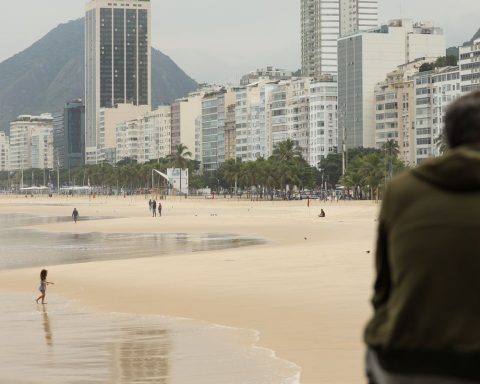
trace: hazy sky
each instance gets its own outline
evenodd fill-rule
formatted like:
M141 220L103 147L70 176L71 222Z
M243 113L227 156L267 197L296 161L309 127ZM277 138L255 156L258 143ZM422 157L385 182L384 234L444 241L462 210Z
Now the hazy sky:
M176 63L198 82L215 82L219 83L236 82L241 75L259 67L270 65L295 70L300 67L300 31L299 0L152 0L153 46L170 56ZM83 16L86 0L16 0L3 3L0 15L0 62L26 48L57 25ZM458 45L471 38L480 26L480 0L380 0L380 21L386 21L393 18L406 17L418 20L432 20L445 30L448 45Z

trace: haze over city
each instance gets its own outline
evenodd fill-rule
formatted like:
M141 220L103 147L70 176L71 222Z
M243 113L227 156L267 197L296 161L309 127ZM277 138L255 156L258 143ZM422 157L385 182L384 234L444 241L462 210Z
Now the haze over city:
M171 57L183 70L197 81L222 84L238 82L241 75L258 67L271 65L292 70L300 69L300 17L298 0L245 0L238 2L219 0L154 0L152 4L152 45ZM4 39L0 48L0 62L28 47L59 24L84 16L86 0L45 0L41 1L23 0L4 4L0 19L0 32L2 36L13 35L16 39ZM404 17L416 20L431 20L445 31L447 46L459 45L472 37L479 27L478 16L479 4L477 0L461 0L461 9L455 0L445 0L441 2L434 0L379 0L379 21L383 22L395 18ZM22 24L10 15L22 13Z

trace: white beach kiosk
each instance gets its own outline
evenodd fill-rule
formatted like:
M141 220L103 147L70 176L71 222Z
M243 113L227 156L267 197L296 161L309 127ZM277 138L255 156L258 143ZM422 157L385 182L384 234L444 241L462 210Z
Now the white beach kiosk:
M184 196L188 196L189 186L189 173L188 169L172 168L167 168L167 174L155 169L152 170L152 188L154 188L154 178L155 174L159 175L162 178L168 182L169 190L170 195L170 188L172 188L174 192Z

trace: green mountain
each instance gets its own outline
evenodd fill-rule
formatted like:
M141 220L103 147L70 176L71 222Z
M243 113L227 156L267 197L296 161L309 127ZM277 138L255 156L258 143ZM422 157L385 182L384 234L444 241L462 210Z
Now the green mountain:
M72 99L84 98L84 78L85 74L84 65L84 19L82 18L58 26L27 49L0 63L0 130L9 131L9 123L20 114L37 114L45 112L53 112L61 110L65 102ZM169 104L177 98L183 97L197 88L197 83L184 72L167 56L152 47L152 101L153 107L164 104Z

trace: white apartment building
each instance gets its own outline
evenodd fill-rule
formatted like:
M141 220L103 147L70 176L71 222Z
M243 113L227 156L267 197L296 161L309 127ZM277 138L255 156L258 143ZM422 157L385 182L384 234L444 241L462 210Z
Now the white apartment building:
M375 147L380 150L386 141L393 140L398 144L399 150L399 158L403 160L407 165L412 165L416 164L415 155L415 106L416 102L415 85L415 76L418 72L422 64L435 62L435 58L422 58L400 66L395 70L388 74L385 81L377 84L375 88L376 113L375 118L376 123L375 130Z
M94 164L103 161L107 161L112 164L115 164L116 155L115 153L117 140L116 137L116 130L117 124L132 120L139 119L148 112L150 111L150 107L145 105L138 106L131 104L118 104L111 108L101 108L99 112L98 129L98 142L97 149L95 153L95 159L89 158L88 164Z
M378 26L378 0L340 0L340 36L344 36L359 31L369 30Z
M418 73L415 77L415 91L416 97L415 108L415 164L420 164L427 159L439 155L439 150L438 139L443 130L444 124L444 118L448 105L457 98L462 95L459 67L446 67L431 71Z
M422 57L429 57L436 58L445 55L445 37L442 30L427 22L414 23L410 20L394 20L388 24L372 30L360 32L346 37L341 37L338 41L338 82L339 146L343 146L344 139L348 148L363 147L375 147L375 97L374 93L376 84L384 80L387 73L398 66Z
M270 136L267 127L266 113L268 106L268 100L272 91L279 82L266 80L250 84L244 87L240 87L236 91L235 124L236 124L236 156L244 161L253 161L261 157L266 158L270 155L268 140Z
M9 162L9 138L4 132L0 132L0 171L7 171L10 169Z
M43 114L39 116L22 115L10 124L10 170L22 170L32 168L49 169L53 169L54 156L53 151L53 117L49 114Z
M306 77L312 77L319 80L323 74L337 74L337 39L341 36L377 27L378 23L378 0L301 0L302 61L302 75Z
M308 161L309 157L309 134L310 130L309 121L309 108L310 86L310 79L306 78L299 78L290 80L287 95L287 138L291 140L300 148L303 158Z
M287 80L293 77L293 73L292 72L284 69L280 69L272 66L267 67L258 69L247 74L243 76L240 81L240 85L244 86L261 81L272 80Z
M175 147L179 144L185 145L192 154L192 158L196 158L197 154L195 140L196 130L195 132L196 122L202 115L202 98L205 93L205 89L199 91L190 93L186 98L176 100L172 105L172 114L171 133L172 139L171 144L172 152L175 151Z
M459 47L459 59L460 73L462 85L462 91L464 93L480 89L480 38L475 40L474 40L473 44L461 47Z
M171 106L161 106L157 109L147 113L141 118L131 120L123 122L117 124L116 145L116 162L129 158L136 160L139 163L145 163L154 160L165 158L171 153Z
M301 149L302 155L307 161L309 157L309 110L310 78L295 78L291 80L278 82L268 92L266 113L267 129L267 138L268 146L267 157L271 155L276 145L281 142L290 139Z
M340 34L340 0L301 0L301 23L302 57L302 76L318 78L323 74L328 73L336 74L337 70L337 40Z
M150 0L91 0L86 6L85 44L86 50L86 92L85 96L86 124L85 142L86 150L86 164L93 164L103 160L102 156L97 154L100 138L99 131L100 109L105 108L112 108L119 104L127 104L151 106L151 32Z
M332 79L310 83L310 96L309 109L310 113L309 122L310 126L309 139L309 162L311 166L318 167L319 162L330 154L337 152L338 125L337 112L337 84L336 79Z

